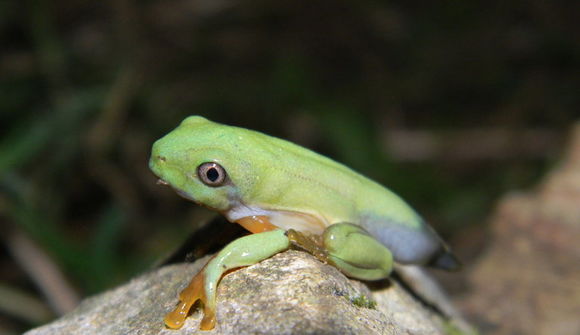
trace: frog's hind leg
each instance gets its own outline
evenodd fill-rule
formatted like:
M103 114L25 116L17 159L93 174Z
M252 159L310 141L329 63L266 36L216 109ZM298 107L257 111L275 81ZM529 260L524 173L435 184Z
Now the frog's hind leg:
M181 328L187 317L192 306L198 300L202 301L204 315L200 325L201 330L209 330L214 328L216 320L216 296L218 283L225 272L231 269L251 265L289 248L290 244L283 230L274 230L238 238L230 243L213 258L208 263L192 280L188 286L179 294L180 301L174 310L166 315L165 320L167 327L175 329Z
M389 275L392 264L392 257L389 250L385 247L381 245L375 245L377 241L360 228L351 224L343 223L328 226L322 236L299 232L293 229L288 230L286 234L293 245L303 249L313 255L322 262L333 265L344 273L352 277L365 280L382 279ZM369 257L370 251L374 254Z
M356 225L348 223L337 223L326 228L322 236L319 237L302 233L292 230L287 231L288 237L293 244L309 252L325 263L330 263L339 269L348 276L364 280L376 280L385 278L390 274L393 264L393 257L391 251L362 228Z
M338 223L327 227L322 236L322 242L328 253L329 262L334 265L346 274L352 277L364 280L376 280L386 278L391 272L393 265L393 257L391 251L361 227L350 223Z

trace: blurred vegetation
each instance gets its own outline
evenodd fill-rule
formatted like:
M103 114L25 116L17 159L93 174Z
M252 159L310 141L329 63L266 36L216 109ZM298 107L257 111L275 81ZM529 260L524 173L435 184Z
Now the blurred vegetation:
M0 2L0 223L3 234L0 272L0 334L16 333L47 320L46 305L57 315L71 305L56 306L27 262L34 257L18 241L26 239L66 274L65 285L74 295L86 296L109 288L144 270L181 243L189 231L209 214L158 186L146 165L151 144L189 114L200 114L217 121L254 129L298 142L338 160L394 189L411 203L469 259L484 243L485 220L496 198L505 191L532 186L561 153L567 130L578 115L580 79L577 14L580 4L569 1L407 3L374 1L297 1L289 2L210 0L144 1L119 0L106 2L25 0ZM39 307L38 311L16 311L2 307L8 298ZM418 154L409 156L411 140L425 138L433 140L418 142ZM396 134L406 134L398 147ZM459 143L468 155L456 153ZM483 146L483 151L471 152L470 148ZM498 128L505 138L495 138Z

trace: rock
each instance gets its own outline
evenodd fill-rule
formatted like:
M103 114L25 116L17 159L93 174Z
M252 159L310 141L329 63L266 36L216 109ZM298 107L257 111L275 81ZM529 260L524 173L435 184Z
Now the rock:
M468 276L473 293L459 303L465 313L485 334L580 334L580 123L576 128L569 151L561 165L548 175L537 189L527 193L511 194L501 201L496 213L492 218L492 234L488 249Z
M181 264L166 266L145 274L120 287L85 300L75 311L49 324L30 331L25 335L68 334L142 334L165 334L169 335L190 334L445 334L450 323L417 300L395 281L385 280L374 284L373 293L361 282L347 278L335 268L321 263L309 254L299 251L290 250L254 265L230 273L223 278L218 290L217 327L211 331L198 331L201 315L197 310L188 318L184 327L179 330L166 329L163 323L163 316L175 306L177 293L207 261L207 256L193 264Z

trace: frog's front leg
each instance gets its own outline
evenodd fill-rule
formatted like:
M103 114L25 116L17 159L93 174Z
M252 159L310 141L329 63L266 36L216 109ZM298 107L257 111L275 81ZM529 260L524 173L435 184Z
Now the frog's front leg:
M290 244L283 230L274 230L241 237L230 243L213 258L208 263L191 281L190 283L179 295L179 303L174 310L166 315L165 320L167 327L176 329L181 328L193 304L198 300L202 302L204 315L200 325L201 330L209 330L214 328L216 320L216 300L217 286L223 274L230 269L251 265L259 262L289 248Z
M295 244L307 250L321 260L330 263L347 275L354 278L365 280L376 280L385 278L390 274L393 264L393 256L389 249L378 241L359 226L348 223L338 223L327 227L322 236L318 237L308 236L293 230L288 231L288 238Z

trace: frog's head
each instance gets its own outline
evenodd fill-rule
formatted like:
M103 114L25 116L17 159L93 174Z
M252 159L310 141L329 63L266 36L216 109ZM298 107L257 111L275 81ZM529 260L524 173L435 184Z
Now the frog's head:
M186 118L176 129L154 143L149 164L150 169L160 178L159 183L169 185L179 194L185 198L215 210L223 212L240 203L239 184L245 185L251 181L244 177L251 174L251 167L242 159L240 138L232 136L232 132L227 130L231 127L215 123L197 115Z

